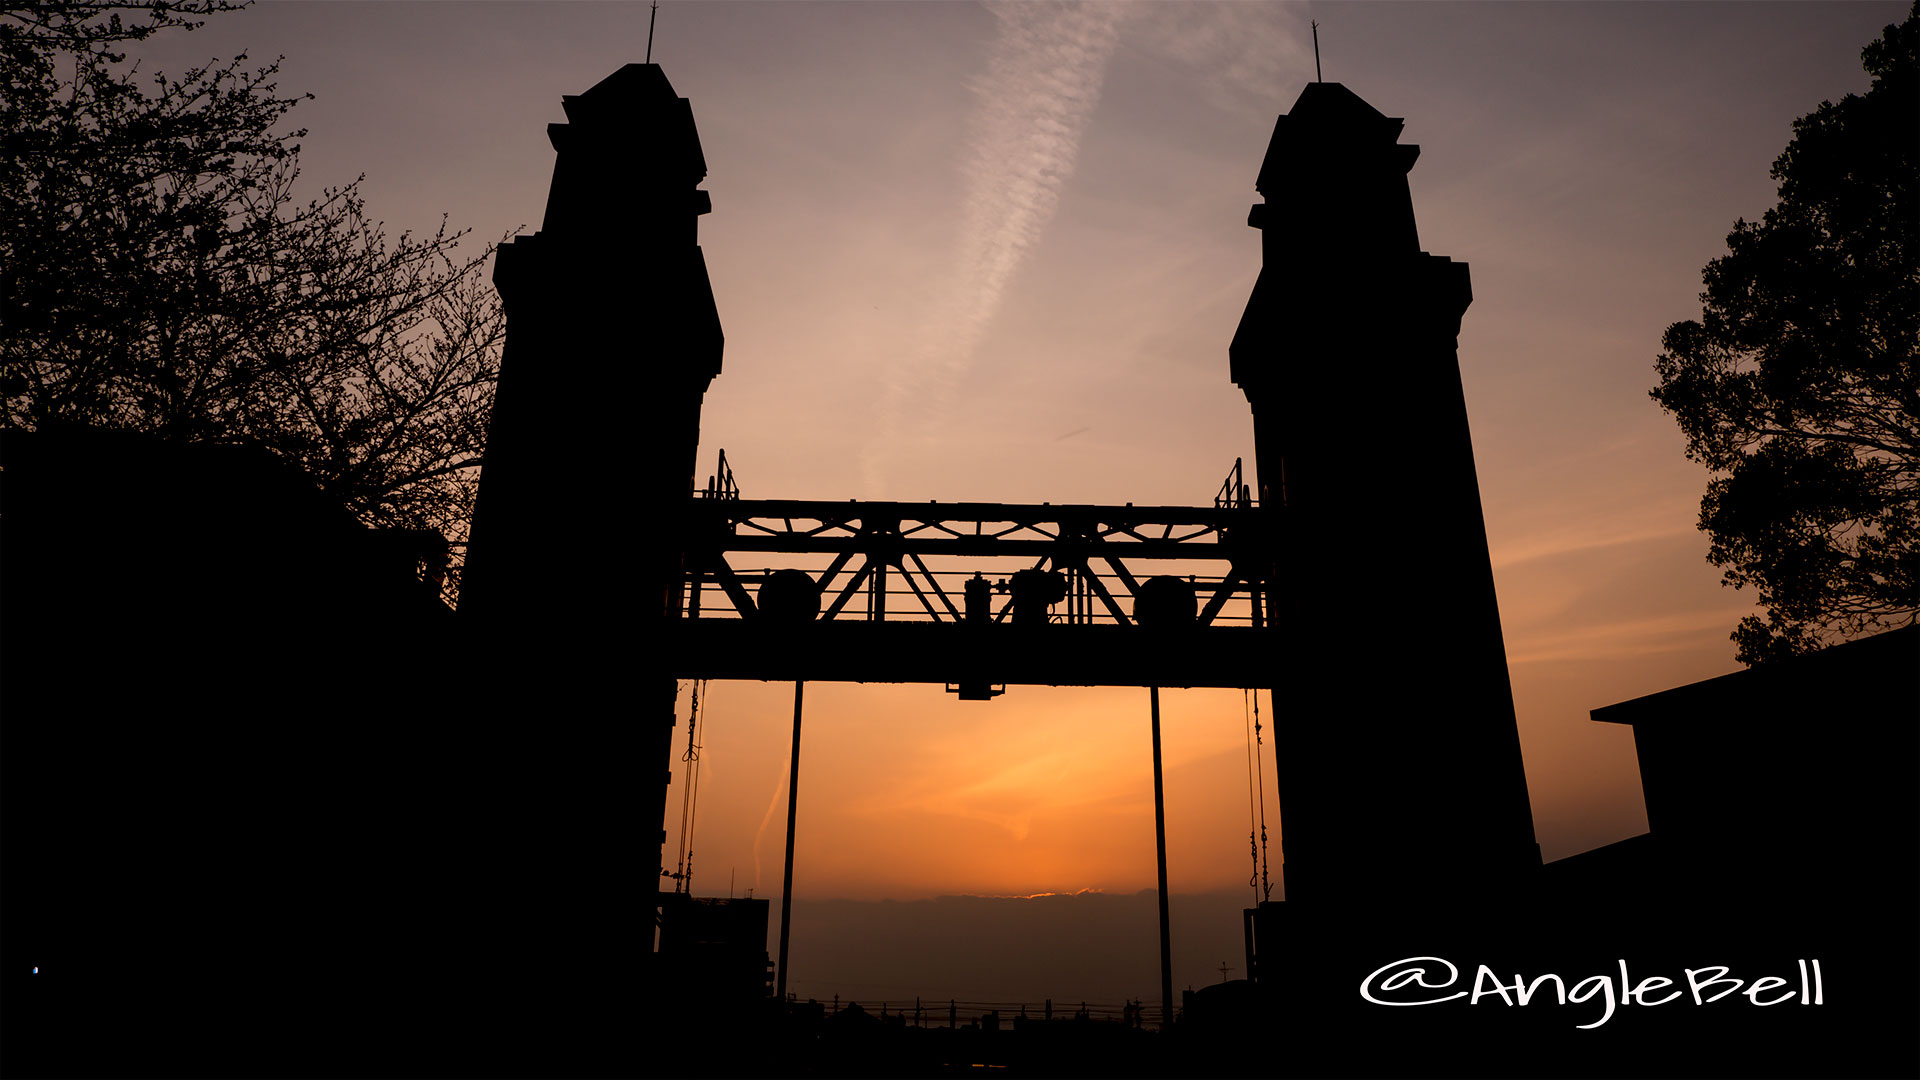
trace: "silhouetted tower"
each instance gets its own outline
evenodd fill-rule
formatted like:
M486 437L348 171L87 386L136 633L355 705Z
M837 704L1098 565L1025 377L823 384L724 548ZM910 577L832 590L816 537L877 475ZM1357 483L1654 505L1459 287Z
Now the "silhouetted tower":
M1466 265L1420 251L1407 178L1419 148L1396 143L1404 122L1384 116L1338 83L1316 82L1278 119L1256 186L1265 201L1248 218L1263 234L1263 267L1231 347L1231 371L1253 408L1260 498L1270 517L1270 609L1285 643L1274 674L1275 734L1288 901L1294 903L1447 897L1462 887L1499 891L1538 862L1457 357L1457 334L1472 294Z
M675 699L674 679L656 660L661 621L677 606L683 506L692 484L703 394L721 367L722 333L697 234L697 219L711 208L708 193L697 189L707 172L691 111L656 64L629 64L563 105L569 123L548 126L557 157L543 229L501 247L493 276L507 308L508 331L459 610L483 646L477 677L498 691L481 698L482 711L518 710L534 796L527 797L532 826L545 833L523 853L551 875L553 891L579 904L559 934L579 934L631 988L651 953L655 896Z

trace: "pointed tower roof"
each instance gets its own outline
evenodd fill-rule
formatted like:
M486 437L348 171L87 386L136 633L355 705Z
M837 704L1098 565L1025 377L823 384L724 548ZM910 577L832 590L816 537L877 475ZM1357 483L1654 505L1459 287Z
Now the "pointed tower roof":
M688 99L678 96L659 64L627 64L579 95L564 96L561 103L570 123L549 125L548 133L555 150L563 152L584 136L596 143L626 143L629 150L644 150L651 163L650 172L697 184L708 172Z
M1341 83L1317 82L1307 84L1289 112L1278 117L1255 188L1264 194L1284 186L1284 169L1298 169L1302 159L1353 161L1388 156L1401 174L1411 169L1419 153L1418 145L1399 146L1397 141L1404 127L1404 119L1387 117Z

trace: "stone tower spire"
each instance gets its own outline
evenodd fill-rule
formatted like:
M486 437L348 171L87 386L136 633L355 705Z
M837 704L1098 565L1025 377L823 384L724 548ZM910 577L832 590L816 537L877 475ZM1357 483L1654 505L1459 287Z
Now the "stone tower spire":
M1472 294L1466 265L1420 251L1407 178L1419 147L1397 143L1403 121L1386 117L1339 83L1312 83L1277 124L1256 184L1265 201L1253 207L1248 224L1262 230L1263 267L1231 347L1231 374L1253 407L1260 498L1269 520L1269 610L1285 644L1275 674L1275 738L1290 905L1417 893L1438 898L1464 889L1499 888L1538 863L1457 356L1457 335Z
M506 307L508 332L458 613L477 647L478 722L489 736L518 748L516 776L501 778L500 798L521 807L523 832L501 838L503 870L551 946L542 983L574 996L554 1009L607 1018L609 1032L645 1013L637 998L649 985L665 798L677 688L657 646L677 603L703 396L721 366L723 335L697 234L698 217L710 211L705 162L688 101L677 95L657 64L628 64L580 95L562 98L568 123L548 126L557 159L542 229L500 248L493 277Z

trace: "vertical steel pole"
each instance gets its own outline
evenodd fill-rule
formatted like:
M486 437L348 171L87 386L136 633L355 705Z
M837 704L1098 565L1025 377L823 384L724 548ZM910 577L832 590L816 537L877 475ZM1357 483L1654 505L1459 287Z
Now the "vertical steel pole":
M1169 1029L1173 1018L1168 885L1161 743L1159 690L1156 686L1150 688L1153 772L1158 866L1161 982L1163 1004L1162 1029Z
M776 995L780 1001L785 1001L787 996L790 920L792 898L797 790L800 762L800 745L804 681L796 681L795 690L787 820L784 883L780 930ZM1157 760L1157 738L1156 734L1156 764Z

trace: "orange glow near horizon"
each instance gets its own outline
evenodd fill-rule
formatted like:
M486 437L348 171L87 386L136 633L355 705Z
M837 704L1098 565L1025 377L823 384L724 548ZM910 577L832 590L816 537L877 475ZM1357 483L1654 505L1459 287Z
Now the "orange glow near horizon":
M809 683L805 696L795 890L805 896L909 900L941 895L1024 896L1091 891L1128 893L1156 887L1147 692L1139 688L1012 687L993 702L960 702L934 685ZM708 684L703 699L702 772L693 849L696 895L780 895L793 684L724 682ZM1260 825L1249 791L1248 716L1239 690L1162 690L1170 890L1176 893L1236 891L1256 900L1249 837ZM1642 832L1647 826L1637 799L1609 814L1620 771L1636 777L1630 730L1590 723L1586 727L1523 731L1537 832L1548 860ZM1266 813L1267 857L1275 897L1283 896L1281 828L1271 738L1257 752ZM683 692L664 861L671 871L677 855L687 696ZM1531 705L1556 696L1531 678L1535 665L1515 666L1516 699ZM1261 723L1273 730L1272 699L1261 693ZM1558 767L1543 776L1541 758Z
M1156 879L1147 691L1139 688L1012 687L994 702L960 702L937 686L809 683L805 700L795 892L818 896L905 900L945 894L1009 897L1152 888ZM777 896L781 884L792 683L708 683L695 856L695 893L722 894L731 875L739 895ZM1245 887L1251 868L1248 849L1249 781L1241 691L1213 690L1162 691L1170 875L1182 892ZM1265 765L1271 864L1279 870L1278 820L1270 764ZM681 767L676 770L668 824L670 837L678 836ZM675 752L685 747L684 707Z

